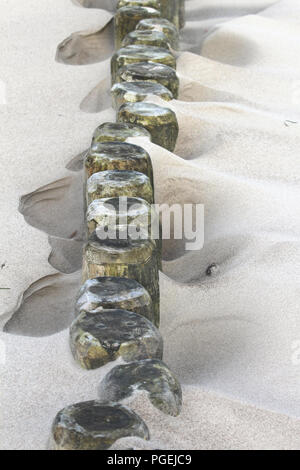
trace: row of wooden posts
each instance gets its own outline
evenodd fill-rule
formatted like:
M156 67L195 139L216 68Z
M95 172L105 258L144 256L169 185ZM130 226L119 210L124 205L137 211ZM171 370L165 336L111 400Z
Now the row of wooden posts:
M159 220L152 207L155 200L152 164L149 154L142 147L126 142L128 138L143 137L170 151L174 151L178 134L178 124L175 113L168 107L168 101L178 98L179 82L176 72L175 52L179 46L179 31L184 25L184 0L119 0L115 16L115 45L117 50L111 59L112 101L117 114L116 123L103 123L96 129L84 163L84 191L86 215L86 241L83 254L83 283L76 301L74 321L70 327L70 347L75 360L84 369L97 369L108 364L113 365L98 385L98 399L69 405L58 413L52 425L50 447L55 450L95 450L107 449L120 438L134 436L150 440L149 429L141 417L124 404L136 393L142 391L147 394L152 404L162 412L175 417L181 412L182 394L180 385L173 373L163 361L163 340L159 330L160 314L159 272L161 268L162 254ZM166 102L164 107L145 101L150 95L156 95Z

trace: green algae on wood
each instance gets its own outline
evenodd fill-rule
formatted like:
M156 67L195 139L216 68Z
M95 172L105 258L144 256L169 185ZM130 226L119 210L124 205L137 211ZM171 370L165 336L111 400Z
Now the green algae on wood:
M55 418L52 426L50 442L51 450L106 450L119 439L124 437L135 436L147 440L150 438L149 431L143 420L135 413L128 408L119 404L111 403L105 405L96 400L74 404L62 409Z
M144 287L135 280L117 277L98 277L86 281L81 288L77 296L75 307L75 313L76 317L83 312L98 313L105 309L119 309L128 310L139 314L153 322L154 320L153 310L151 297Z
M124 142L105 142L93 147L89 150L85 159L85 164L84 162L86 180L95 173L108 170L131 170L143 173L148 177L153 185L153 172L151 160L149 155L142 147L132 144Z
M153 8L141 6L124 6L116 11L114 18L115 44L115 48L118 49L121 45L123 40L128 33L134 30L141 19L150 18L160 18L160 11Z
M145 174L136 171L116 170L108 170L95 173L87 180L86 191L86 202L88 206L93 200L110 197L118 197L122 196L129 197L140 197L150 203L153 203L154 199L153 189L151 181Z
M127 34L122 43L122 47L125 47L129 45L136 45L153 46L168 49L169 47L169 43L168 39L165 34L160 31L152 30L136 30Z
M117 118L118 122L129 122L141 125L149 131L152 137L152 142L163 147L172 152L174 151L178 135L178 122L175 114L171 109L159 106L151 103L139 102L140 103L124 104L120 109Z
M134 45L130 45L122 48L117 51L112 57L111 62L111 66L112 86L116 81L117 73L120 68L133 63L144 62L150 62L159 63L167 65L172 68L176 69L176 59L170 51L166 49L153 46Z
M179 0L179 28L182 29L185 25L185 0Z
M159 225L151 226L159 223L159 218L153 207L142 198L134 197L119 197L96 199L88 206L86 216L86 221L89 234L91 234L100 227L108 227L112 229L124 226L128 227L131 236L140 235L146 238L151 238L152 235L159 234Z
M160 10L160 0L118 0L117 7L117 9L119 9L126 6L131 6L129 7L136 6L140 6L153 8L157 10Z
M136 28L137 31L142 30L149 30L162 32L167 38L169 44L174 50L178 50L179 46L179 34L177 29L174 24L169 21L163 17L164 18L146 19L142 19L138 24Z
M157 63L149 62L141 62L128 65L121 68L117 73L116 82L124 82L147 81L161 84L171 91L174 99L178 98L179 88L179 80L175 70L169 66Z
M158 250L159 260L159 269L161 269L161 258L162 248L161 227L158 215L153 207L143 199L134 197L117 197L115 198L108 198L96 199L88 206L86 214L86 222L88 231L88 235L92 235L96 230L99 235L101 231L100 238L104 238L110 235L114 236L122 230L127 230L129 237L134 238L150 239L154 240Z
M132 238L128 235L128 231L123 227L116 235L115 239L111 237L104 239L98 235L97 229L90 237L84 247L83 258L83 265L82 278L83 284L86 280L98 277L123 277L136 280L140 284L148 291L152 299L154 314L154 321L155 325L159 325L160 308L159 279L159 270L161 263L161 254L155 242L152 239Z
M161 16L163 18L165 18L174 24L177 29L179 29L180 25L180 0L160 0L161 8L160 6Z
M173 96L171 92L161 84L150 82L136 81L138 82L123 82L117 83L112 87L111 91L113 102L113 106L117 111L124 103L133 103L143 101L150 95L154 95L158 96L164 100L168 101L172 100Z
M92 149L97 148L97 144L107 142L125 142L128 138L139 137L145 137L151 140L151 136L149 132L145 129L140 126L136 126L129 123L120 123L106 122L96 128L93 135L92 143L91 145Z
M173 372L160 360L152 359L148 359L114 367L102 380L99 387L99 396L101 401L105 403L111 400L117 402L121 402L129 398L139 391L146 391L152 404L157 408L164 413L175 417L179 415L182 407L182 392L180 384Z
M163 341L160 333L153 323L144 317L136 313L121 309L106 309L98 313L90 312L83 312L75 319L70 328L70 344L72 353L75 360L84 368L88 370L96 369L120 358L127 362L143 359L156 358L161 360L163 352Z

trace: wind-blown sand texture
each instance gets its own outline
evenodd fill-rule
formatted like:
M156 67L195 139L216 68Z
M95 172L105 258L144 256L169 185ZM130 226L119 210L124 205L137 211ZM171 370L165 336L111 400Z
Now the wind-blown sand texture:
M187 4L187 24L183 31L178 66L181 87L178 99L167 104L177 113L180 131L176 152L171 153L143 139L136 139L150 154L153 160L157 203L201 203L205 205L205 246L200 252L184 252L184 241L164 241L164 272L161 276L161 329L165 342L165 361L174 371L183 385L184 401L182 416L175 418L160 414L143 395L129 405L149 424L152 440L147 443L134 439L119 441L114 447L185 449L300 449L300 317L299 313L300 247L299 186L300 110L300 6L298 0L188 0ZM0 447L4 449L46 449L52 421L58 410L73 403L96 398L98 384L106 371L83 371L74 363L69 350L67 329L73 316L73 306L80 279L83 216L81 154L88 148L94 128L105 121L116 120L109 94L110 80L109 59L112 54L112 13L101 9L113 5L112 1L30 0L2 0L0 34L2 47L1 70L1 160L2 196L1 200L0 317L1 324L0 345L1 420ZM211 276L206 276L207 268L214 263L220 268ZM153 102L164 103L156 97Z

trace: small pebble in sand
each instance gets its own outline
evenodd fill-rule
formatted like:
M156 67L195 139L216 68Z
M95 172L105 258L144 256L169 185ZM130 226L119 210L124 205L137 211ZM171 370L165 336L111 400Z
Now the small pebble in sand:
M219 265L218 265L214 263L212 264L207 268L206 273L207 276L212 276L218 273L220 269Z

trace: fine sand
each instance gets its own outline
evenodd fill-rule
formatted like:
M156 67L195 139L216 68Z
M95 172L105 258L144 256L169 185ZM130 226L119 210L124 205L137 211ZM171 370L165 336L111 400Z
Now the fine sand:
M181 83L179 100L167 104L177 113L180 130L179 141L173 154L142 139L134 139L149 151L154 164L156 199L158 203L200 203L205 205L205 245L201 251L185 252L185 241L164 241L164 272L161 276L162 332L165 342L164 361L175 371L183 386L184 404L181 417L173 418L163 415L142 395L130 400L130 406L146 420L151 433L151 441L146 443L138 439L126 439L116 443L113 448L196 449L300 449L300 217L299 160L300 136L300 6L298 0L187 0L187 23L183 32L177 68ZM1 449L46 449L52 420L61 408L76 402L96 398L98 384L106 370L84 371L73 362L68 344L68 326L72 320L74 300L80 281L81 252L83 235L82 154L89 145L93 129L102 122L115 120L115 113L110 107L109 84L110 80L109 59L112 53L112 2L101 0L27 0L1 0L0 34L2 47L0 81L1 157L0 306L0 351ZM214 263L219 269L207 277L207 268Z

